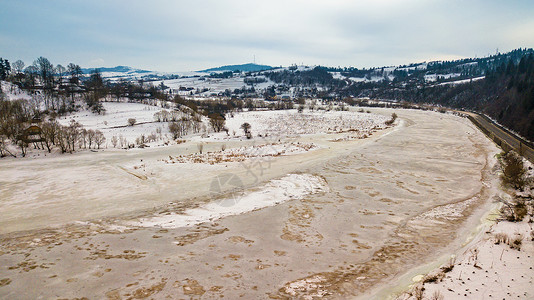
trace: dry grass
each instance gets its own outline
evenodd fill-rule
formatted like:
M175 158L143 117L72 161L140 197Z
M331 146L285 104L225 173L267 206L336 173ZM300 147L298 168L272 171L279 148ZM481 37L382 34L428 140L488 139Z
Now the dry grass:
M516 234L515 237L510 240L509 245L512 249L516 249L519 251L521 250L522 242L524 238L523 234Z
M444 300L444 296L442 295L440 291L435 291L431 297L430 299L433 300Z
M499 233L495 234L495 244L498 245L502 243L507 245L510 238L509 238L508 234L504 233Z
M414 290L413 295L416 300L422 300L423 298L424 290L425 290L423 286L422 285L418 285Z
M526 216L528 211L526 206L523 200L518 199L514 206L514 212L516 220L514 221L522 221L525 216Z
M513 202L508 202L500 198L500 202L504 204L501 210L501 214L507 221L514 222L519 222L523 220L525 216L527 216L528 212L528 208L526 204L524 199L518 198L511 201Z
M451 258L449 262L448 263L444 265L440 268L443 273L448 273L452 271L455 265L455 258Z
M432 273L425 275L422 281L423 284L430 283L440 282L445 276L445 273L442 271L438 271L440 272Z
M203 144L198 144L200 153L195 153L187 155L180 155L175 157L169 156L169 160L164 160L165 162L170 164L177 163L199 163L212 165L217 164L231 162L241 162L253 158L268 158L295 153L303 153L317 148L315 144L300 143L275 143L263 145L259 145L248 147L243 147L230 149L226 149L226 145L223 144L220 151L202 153Z

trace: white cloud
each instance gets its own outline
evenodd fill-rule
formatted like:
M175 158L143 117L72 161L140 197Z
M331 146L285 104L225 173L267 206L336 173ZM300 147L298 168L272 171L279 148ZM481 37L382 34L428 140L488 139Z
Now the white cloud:
M365 67L415 62L434 58L461 57L493 53L495 48L508 49L534 46L534 9L532 3L522 0L510 2L487 0L462 1L458 0L277 0L268 1L238 0L156 0L152 1L130 0L75 2L60 0L53 2L44 15L39 8L44 5L35 0L33 5L20 5L19 12L0 13L0 24L18 24L21 12L29 23L22 26L0 26L0 36L28 46L23 49L35 57L42 55L60 63L73 61L81 64L92 59L91 64L127 65L165 71L194 70L217 65L250 61L255 53L264 63L274 65L298 63ZM11 49L2 42L0 52L16 56L22 49ZM103 59L96 62L95 57Z

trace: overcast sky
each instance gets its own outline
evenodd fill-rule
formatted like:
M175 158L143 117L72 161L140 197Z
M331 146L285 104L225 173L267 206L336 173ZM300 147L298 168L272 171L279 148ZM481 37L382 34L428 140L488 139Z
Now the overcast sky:
M1 0L0 5L0 56L13 61L21 58L27 65L40 56L47 57L53 64L74 62L84 67L94 67L124 65L151 70L166 71L190 71L223 65L253 62L255 55L257 63L275 66L294 64L367 67L406 64L414 62L484 56L521 47L534 48L534 1L452 0L267 0L260 1L250 0L92 0L88 1L58 0Z

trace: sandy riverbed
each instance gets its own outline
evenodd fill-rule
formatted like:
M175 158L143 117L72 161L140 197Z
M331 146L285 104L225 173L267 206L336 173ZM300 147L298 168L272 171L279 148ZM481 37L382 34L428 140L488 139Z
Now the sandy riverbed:
M314 143L319 148L304 153L276 157L249 165L240 163L183 165L164 163L168 156L195 152L195 145L185 144L167 148L121 152L89 153L43 160L8 161L0 170L2 178L0 273L0 297L21 299L86 297L110 299L151 297L158 298L272 298L329 296L335 298L382 295L386 282L403 286L402 278L410 269L432 261L463 243L491 202L496 176L491 170L497 150L468 120L450 115L422 111L398 110L399 123L396 127L377 132L367 139L335 142L332 135L303 136L290 142ZM232 196L237 188L243 198L264 191L277 180L292 177L287 174L301 174L299 178L320 178L324 183L307 193L237 215L226 214L214 221L185 227L158 226L157 222L148 227L135 225L155 217L182 213ZM240 180L212 189L213 180L228 173ZM295 186L289 181L275 185L287 196ZM205 151L220 149L221 145L214 142L205 146ZM392 110L375 110L388 116ZM243 145L237 142L227 147Z

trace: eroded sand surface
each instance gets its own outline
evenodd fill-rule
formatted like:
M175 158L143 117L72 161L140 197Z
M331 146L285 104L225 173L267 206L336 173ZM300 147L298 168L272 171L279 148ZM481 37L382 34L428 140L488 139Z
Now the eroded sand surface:
M375 133L369 139L332 142L340 136L326 135L300 138L289 142L315 143L319 149L295 155L275 157L268 161L257 161L253 164L182 165L163 162L169 157L195 152L194 145L182 145L172 148L123 153L82 154L73 157L31 161L12 161L1 166L0 233L0 298L32 299L39 298L107 298L111 299L144 298L276 298L326 296L337 298L360 296L370 297L384 283L393 281L413 267L432 260L461 242L464 234L490 200L495 177L491 170L497 149L465 119L449 115L422 111L398 110L400 123L394 128ZM301 178L321 178L326 184L284 201L238 215L231 215L209 222L182 227L135 226L157 217L183 213L223 199L234 198L236 190L245 196L265 191L264 187L289 174L302 174ZM213 189L213 179L229 174L240 179ZM392 110L377 110L378 113L391 114ZM205 147L216 149L221 145L213 144Z

